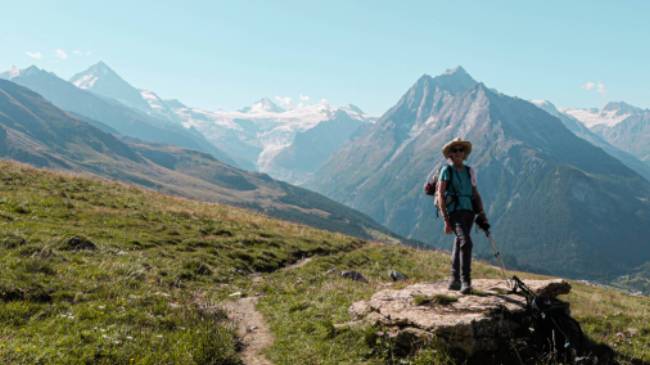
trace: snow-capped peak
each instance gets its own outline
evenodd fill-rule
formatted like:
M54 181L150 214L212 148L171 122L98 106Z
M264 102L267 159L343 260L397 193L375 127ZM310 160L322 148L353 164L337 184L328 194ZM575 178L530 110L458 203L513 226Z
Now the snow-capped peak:
M10 69L0 74L0 78L4 78L10 80L20 76L28 76L42 71L34 65L32 65L24 69L19 69L16 65L12 65Z
M15 65L12 65L12 66L8 72L7 73L8 77L11 79L19 76L21 72L19 68Z
M238 111L245 113L261 113L265 112L276 113L281 113L286 110L276 104L268 98L262 98L254 103L250 106L241 109Z
M102 60L96 64L91 66L85 71L74 76L70 81L76 86L82 89L92 89L95 84L101 77L105 77L108 75L116 75Z

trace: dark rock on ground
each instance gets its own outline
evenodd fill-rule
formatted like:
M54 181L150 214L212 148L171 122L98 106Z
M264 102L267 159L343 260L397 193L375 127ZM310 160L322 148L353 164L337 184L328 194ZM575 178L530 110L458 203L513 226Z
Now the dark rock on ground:
M360 273L356 271L342 271L340 275L345 278L347 278L356 281L365 282L363 283L368 283L368 280Z
M91 250L96 250L97 248L96 244L84 237L78 236L74 236L64 240L59 248L62 250L72 251Z
M400 272L394 270L390 270L392 271L389 271L389 277L390 277L392 281L402 281L407 279L408 277Z

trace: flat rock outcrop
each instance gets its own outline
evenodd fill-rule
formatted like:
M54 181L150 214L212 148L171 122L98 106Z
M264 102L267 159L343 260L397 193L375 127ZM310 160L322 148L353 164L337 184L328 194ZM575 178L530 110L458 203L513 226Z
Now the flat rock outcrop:
M473 294L465 295L447 289L447 282L422 283L411 285L402 289L385 289L376 293L367 301L355 302L348 310L355 320L381 326L392 337L406 337L412 345L420 341L424 342L434 338L445 341L449 346L470 355L479 352L497 350L500 344L512 338L521 328L530 314L527 310L526 298L520 294L512 293L503 280L478 279L473 281ZM540 297L554 298L559 295L569 293L571 287L565 280L526 280L526 285Z

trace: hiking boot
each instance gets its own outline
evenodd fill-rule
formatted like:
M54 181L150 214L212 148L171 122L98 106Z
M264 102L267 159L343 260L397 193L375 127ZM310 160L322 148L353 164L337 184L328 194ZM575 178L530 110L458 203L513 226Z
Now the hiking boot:
M452 290L456 291L461 289L461 284L460 280L456 279L452 279L449 283L448 290Z
M463 282L460 288L461 295L462 294L470 294L472 289L471 286L472 285L468 282Z

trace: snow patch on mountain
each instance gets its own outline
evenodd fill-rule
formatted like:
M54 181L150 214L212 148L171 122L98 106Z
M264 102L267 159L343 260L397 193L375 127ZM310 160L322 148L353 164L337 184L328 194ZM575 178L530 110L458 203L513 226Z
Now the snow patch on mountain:
M73 81L72 83L79 88L84 90L91 89L95 84L99 78L96 75L92 74L87 74L83 75L79 78Z
M142 89L140 90L139 90L142 97L148 104L151 109L161 111L166 110L167 108L164 102L158 95L151 91Z
M611 128L626 119L632 114L629 113L622 113L618 110L606 110L604 109L600 110L596 108L583 109L579 108L566 108L561 111L578 120L588 127L590 128L599 125L605 125Z
M7 73L9 79L17 77L20 75L20 70L17 66L13 65L12 66L8 72Z

